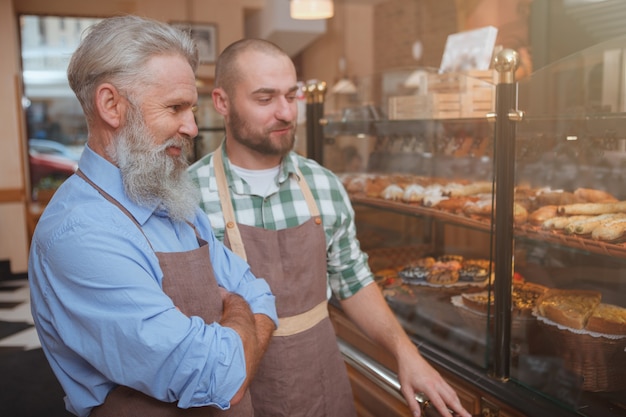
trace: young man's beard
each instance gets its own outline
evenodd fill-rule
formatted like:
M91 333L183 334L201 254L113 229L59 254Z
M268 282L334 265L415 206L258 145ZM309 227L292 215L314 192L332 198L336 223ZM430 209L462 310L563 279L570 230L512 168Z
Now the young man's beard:
M249 148L263 155L284 156L292 150L295 142L295 128L293 123L283 122L279 122L271 128L284 129L291 126L292 130L287 134L282 135L279 143L273 143L269 136L271 129L265 132L261 131L255 131L235 109L232 109L229 115L228 127L232 133L235 140Z
M137 108L130 108L127 114L127 122L121 129L107 149L108 154L120 169L125 190L129 198L137 204L148 206L159 203L166 209L170 217L177 222L191 219L199 202L199 196L196 188L187 173L188 163L186 156L191 150L191 140L182 138L171 138L160 145L155 145L155 138L149 131L141 114ZM169 156L166 152L166 148L171 145L181 146L183 152L179 156Z

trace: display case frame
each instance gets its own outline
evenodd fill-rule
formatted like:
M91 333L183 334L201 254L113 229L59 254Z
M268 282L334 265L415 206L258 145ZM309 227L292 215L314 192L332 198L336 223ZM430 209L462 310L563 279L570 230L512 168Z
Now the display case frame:
M511 287L516 268L516 250L526 242L540 242L547 247L564 249L576 256L598 259L602 275L610 274L609 263L615 261L618 272L626 269L620 262L626 247L622 242L604 242L591 239L587 236L565 235L527 224L515 225L513 208L518 177L522 177L520 160L529 152L533 142L551 135L557 137L580 136L579 139L602 138L602 145L619 149L619 138L626 138L626 116L623 112L604 109L589 111L589 106L580 106L574 114L557 107L547 112L543 106L525 111L538 101L536 96L555 69L544 69L533 79L519 83L505 74L504 68L497 83L494 113L483 118L436 120L374 120L354 122L322 121L325 136L321 140L334 139L342 135L381 138L422 135L427 137L442 128L465 125L467 130L473 129L483 133L493 130L494 153L492 178L498 192L494 193L494 216L488 221L465 217L426 207L364 196L352 195L352 205L386 213L401 212L407 215L428 220L424 241L433 248L440 247L438 232L441 224L460 226L488 234L494 240L488 255L495 258L495 281L492 289L495 296L493 322L493 330L485 343L494 359L481 366L463 361L458 352L451 352L414 334L412 336L426 357L439 367L466 382L471 381L479 392L527 415L576 415L583 416L626 415L626 408L618 397L620 391L607 393L606 384L598 390L581 388L568 372L554 385L545 389L525 378L518 369L511 375L512 352L511 347ZM569 63L558 63L558 67L571 67L575 61L597 62L594 57L585 59L575 56L568 59ZM543 358L527 355L525 365L530 367L533 359L537 366L547 365ZM615 277L618 294L624 294L624 277ZM619 358L616 362L617 378L626 377ZM512 57L502 57L504 66L510 65ZM594 51L584 51L581 56L593 56ZM565 395L558 395L555 390L565 391ZM592 379L592 375L584 374L585 379ZM600 45L594 53L602 50Z

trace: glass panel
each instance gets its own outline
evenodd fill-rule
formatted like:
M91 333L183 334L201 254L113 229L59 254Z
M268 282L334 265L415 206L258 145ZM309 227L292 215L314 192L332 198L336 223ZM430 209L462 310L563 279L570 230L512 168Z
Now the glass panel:
M515 177L518 189L533 190L528 201L530 209L529 222L515 228L515 270L529 282L543 286L553 303L541 302L530 318L525 318L525 333L513 342L511 374L514 380L543 393L567 407L592 414L593 409L613 410L626 409L626 265L624 205L626 190L623 186L626 161L626 90L624 66L626 38L619 38L592 47L544 68L519 84L519 108L527 114L517 128ZM607 314L604 305L612 305L612 314ZM513 319L513 330L522 323ZM573 307L566 307L577 300Z
M368 253L370 265L388 302L409 334L422 343L428 343L480 368L489 367L489 289L493 270L491 236L491 224L494 126L484 116L494 108L495 75L493 71L439 74L435 70L424 68L409 68L356 80L359 97L379 97L375 105L357 98L339 110L333 110L324 129L325 139L324 164L340 175L351 197L356 214L358 236L362 247ZM473 309L467 307L464 294L469 302L474 302ZM334 103L341 101L331 93L330 100ZM371 91L363 92L361 86L368 86Z

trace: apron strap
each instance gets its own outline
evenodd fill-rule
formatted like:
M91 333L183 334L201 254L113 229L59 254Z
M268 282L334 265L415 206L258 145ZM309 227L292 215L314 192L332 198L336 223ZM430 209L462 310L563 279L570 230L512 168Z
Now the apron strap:
M230 196L229 188L227 184L222 153L223 151L221 143L214 153L214 168L217 185L218 194L225 222L225 230L228 235L232 251L247 261L245 249L237 224L233 206ZM320 213L309 186L299 168L296 165L297 175L297 180L311 215L315 220L316 224L321 224L321 220Z
M214 154L214 167L219 197L225 223L225 231L228 236L232 251L247 261L245 249L237 223L224 169L224 162L222 154L223 149L221 144L216 150ZM276 336L289 336L294 335L309 329L316 325L329 316L326 299L313 308L303 313L287 317L279 317L279 325L272 335ZM297 180L312 217L317 225L322 224L320 213L311 191L299 168L296 166Z
M136 219L130 212L129 210L120 203L113 197L92 181L91 179L86 176L80 168L76 170L76 174L84 180L100 193L104 198L119 208L123 213L127 215L130 219L137 227L145 237L151 249L156 253L153 248L151 242L145 234L142 227ZM200 235L196 227L192 222L186 221L187 224L193 229L197 239L199 246L203 246L207 243Z
M109 194L96 184L92 180L86 176L83 171L79 168L75 173L89 184L103 196L106 200L110 202L119 208L123 213L127 215L130 219L137 227L147 240L148 244L154 253L154 249L152 246L150 241L144 232L140 224L130 212L125 207Z
M214 153L214 168L217 185L218 194L225 222L225 230L228 235L232 251L247 262L247 257L241 236L238 228L236 222L233 205L230 196L229 190L226 179L222 155L222 145L220 145Z
M327 317L329 316L329 314L326 299L313 308L303 313L292 316L281 318L279 318L279 326L273 333L274 336L290 336L302 332L311 328Z

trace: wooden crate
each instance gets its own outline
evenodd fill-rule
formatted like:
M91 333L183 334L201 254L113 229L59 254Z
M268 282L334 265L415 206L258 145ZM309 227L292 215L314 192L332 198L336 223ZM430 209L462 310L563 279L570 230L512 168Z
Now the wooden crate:
M416 95L391 97L389 100L388 112L390 120L430 119L451 118L458 118L461 114L461 95L457 93L432 93L425 95Z
M494 111L495 107L495 86L497 75L496 70L470 71L462 73L428 74L428 94L421 95L390 97L388 109L389 118L393 120L428 119L466 118L485 117L487 113Z

